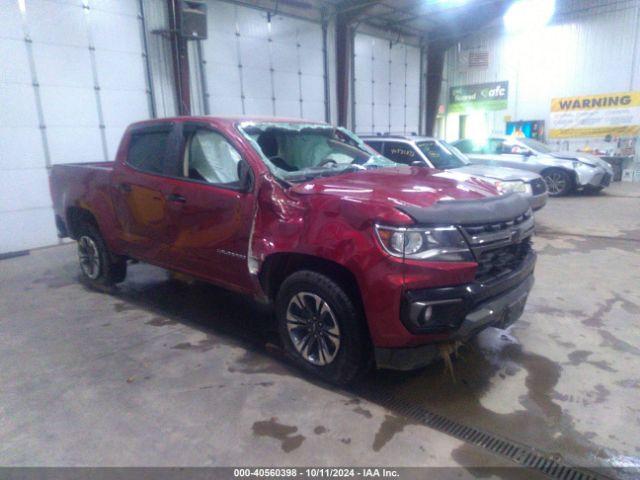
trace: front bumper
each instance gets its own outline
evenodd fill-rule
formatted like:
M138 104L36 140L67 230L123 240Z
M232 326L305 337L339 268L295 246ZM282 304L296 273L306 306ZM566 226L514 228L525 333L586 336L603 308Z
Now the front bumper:
M407 328L412 329L405 316L412 314L410 306L423 302L435 305L444 305L451 309L440 313L449 314L454 318L448 318L436 329L441 333L447 333L445 341L466 341L488 327L505 328L514 323L522 314L529 293L534 283L533 273L535 268L536 254L530 251L518 269L503 277L489 283L475 282L461 286L410 291L405 294L403 313L403 322ZM416 347L402 348L375 348L375 356L377 367L398 370L411 370L428 365L438 357L438 347L437 342Z
M548 198L548 194L549 193L545 192L543 193L538 195L534 195L528 198L532 210L536 211L542 208L546 205Z
M612 171L610 172L601 167L592 167L581 165L575 169L578 186L578 188L589 187L608 187L612 179Z

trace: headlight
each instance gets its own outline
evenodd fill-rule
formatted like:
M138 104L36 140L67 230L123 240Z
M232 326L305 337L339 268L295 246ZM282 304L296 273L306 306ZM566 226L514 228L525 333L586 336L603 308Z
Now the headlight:
M376 234L384 250L391 255L402 258L421 260L458 262L475 261L462 235L456 227L410 228L401 228L375 225Z
M586 161L579 159L574 161L573 162L573 167L576 168L580 167L597 168L596 166L586 162Z
M530 184L520 181L500 181L496 182L496 186L500 194L505 194L513 192L522 194L526 196L532 195L532 189Z

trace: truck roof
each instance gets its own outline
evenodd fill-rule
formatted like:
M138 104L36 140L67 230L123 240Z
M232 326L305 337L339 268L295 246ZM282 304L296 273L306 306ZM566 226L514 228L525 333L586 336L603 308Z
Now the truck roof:
M439 141L434 137L425 136L405 135L359 135L360 138L366 141L405 141L409 142L430 141Z
M155 125L163 123L182 122L188 122L192 121L201 122L209 122L231 126L244 122L257 122L280 123L295 123L308 124L327 125L326 123L314 120L308 120L297 118L258 116L177 116L173 117L158 118L135 122L130 126L137 127L148 125Z

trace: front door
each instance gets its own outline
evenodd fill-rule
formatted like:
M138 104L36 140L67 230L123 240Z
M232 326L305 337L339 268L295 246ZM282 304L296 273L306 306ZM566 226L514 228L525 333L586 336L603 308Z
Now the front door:
M247 260L250 232L253 219L254 197L253 192L241 191L238 173L238 164L242 157L239 152L229 140L219 132L207 126L184 124L183 129L183 146L171 195L181 200L180 207L172 209L175 228L171 233L172 249L181 269L225 286L242 290L251 288Z

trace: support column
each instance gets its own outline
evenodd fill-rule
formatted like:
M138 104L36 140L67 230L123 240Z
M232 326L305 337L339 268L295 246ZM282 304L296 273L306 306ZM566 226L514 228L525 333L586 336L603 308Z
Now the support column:
M426 116L425 135L432 136L434 132L442 83L445 56L447 48L447 44L438 42L436 43L430 43L427 50L427 64L426 87Z
M350 16L343 14L338 14L336 21L336 75L337 115L338 126L347 127L348 124L351 66L353 55L353 28L350 23Z
M191 111L190 98L190 89L189 66L187 40L179 34L179 28L181 17L180 0L167 0L168 4L169 23L174 75L177 90L178 110L178 115L190 115Z

